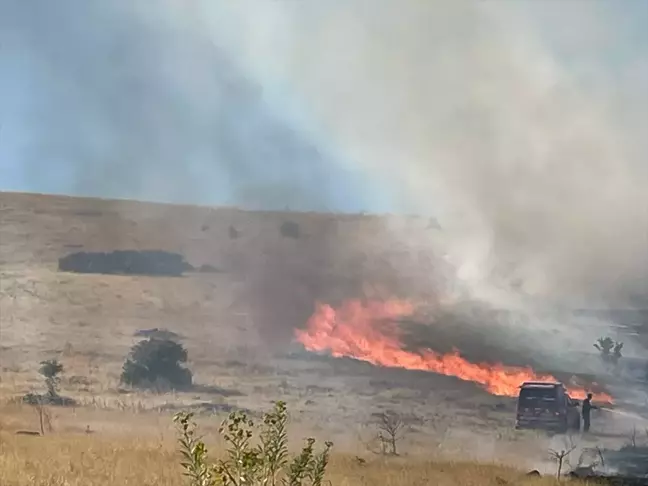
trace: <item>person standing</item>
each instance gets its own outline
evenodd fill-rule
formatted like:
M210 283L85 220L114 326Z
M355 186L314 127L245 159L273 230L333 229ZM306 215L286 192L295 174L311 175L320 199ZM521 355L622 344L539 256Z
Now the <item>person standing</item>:
M592 409L597 409L599 408L591 404L592 394L588 393L586 398L587 399L583 400L582 407L583 429L587 433L590 429L590 414Z

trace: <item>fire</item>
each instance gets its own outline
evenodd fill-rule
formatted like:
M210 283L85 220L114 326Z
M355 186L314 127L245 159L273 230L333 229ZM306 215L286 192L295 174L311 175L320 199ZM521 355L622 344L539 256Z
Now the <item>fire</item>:
M442 355L431 350L415 353L404 350L400 337L400 331L394 320L414 314L414 307L410 302L395 299L384 301L369 301L349 300L338 310L326 304L317 304L316 310L309 320L306 330L296 330L296 339L311 351L328 351L335 357L350 357L380 366L404 368L414 370L428 371L478 383L491 394L502 396L517 396L521 384L526 381L559 381L551 375L538 375L530 367L512 367L499 364L474 364L464 359L456 350L451 353ZM586 398L586 389L567 387L571 397L579 399ZM611 397L606 394L596 394L595 399L600 401L611 402Z

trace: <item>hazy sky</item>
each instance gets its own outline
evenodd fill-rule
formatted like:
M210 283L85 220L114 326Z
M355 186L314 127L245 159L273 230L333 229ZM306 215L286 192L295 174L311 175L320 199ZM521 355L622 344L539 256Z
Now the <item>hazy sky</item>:
M240 204L273 208L423 212L437 216L453 242L450 247L463 279L478 279L500 273L532 292L590 290L600 294L646 287L648 228L648 0L468 0L462 1L320 0L0 0L0 189L137 198L210 204Z
M267 104L263 81L242 73L236 55L215 44L208 31L186 31L186 20L172 18L174 8L184 2L153 2L49 0L0 0L0 189L135 198L212 204L249 204L257 206L351 210L389 207L379 198L366 197L358 191L365 186L364 173L336 162L325 145L312 140L301 132L299 124L287 119L288 106L272 107Z
M458 38L473 58L463 64L480 64L479 54L486 55L479 36L504 37L521 29L528 31L519 50L532 46L585 89L613 90L624 85L619 73L640 58L645 77L647 49L648 2L641 0L599 2L592 0L514 2L510 1L464 2L458 7L444 7L442 2L397 2L377 0L348 2L199 0L192 2L165 0L153 2L125 0L0 0L0 189L126 197L217 204L248 203L265 205L360 210L417 209L403 194L410 191L407 180L393 180L390 170L371 171L371 156L339 140L313 134L322 121L318 103L329 103L330 92L318 102L281 77L295 78L299 63L311 69L318 61L304 62L304 57L323 58L317 81L341 86L350 74L348 62L368 42L374 51L409 50L400 69L415 56L428 73L417 77L419 66L398 85L417 94L418 84L436 71L447 78L444 87L458 112L466 108L457 104L456 95L468 83L480 84L480 79L452 79L465 73L448 64L442 53L447 43L449 54L455 52ZM512 18L490 24L474 14L478 4L489 4ZM373 125L383 118L398 118L389 107L363 110ZM420 45L406 44L404 35L400 28L417 32ZM353 104L357 85L347 83L348 93L340 93L340 99ZM398 139L391 146L395 156L402 153L404 140ZM349 37L349 33L367 25L368 36ZM620 93L618 102L632 103L632 93ZM356 112L363 108L359 101L348 121L357 125ZM393 172L404 162L392 158ZM439 123L457 123L446 114ZM493 144L499 127L491 123ZM499 49L512 51L517 47L503 44ZM521 79L519 89L534 81ZM391 141L381 139L380 151ZM361 125L353 136L362 137ZM407 93L390 93L399 98Z

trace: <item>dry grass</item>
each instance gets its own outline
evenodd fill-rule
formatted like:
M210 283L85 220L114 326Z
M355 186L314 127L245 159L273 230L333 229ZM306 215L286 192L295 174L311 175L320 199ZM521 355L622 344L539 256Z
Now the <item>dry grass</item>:
M120 367L138 329L158 327L171 329L184 335L191 362L203 384L222 384L209 382L212 376L239 383L241 376L229 377L234 360L246 365L240 371L250 377L251 372L267 365L268 353L264 346L276 336L282 346L289 342L294 327L304 324L316 299L351 296L353 292L364 291L352 278L357 273L367 283L388 285L394 268L411 277L413 271L427 282L432 271L415 256L393 247L387 237L387 221L374 217L272 212L249 212L227 208L207 208L0 192L0 292L3 388L22 392L33 387L38 379L34 371L39 360L63 354L68 375L83 375L92 381L92 394L104 396L116 388ZM109 251L119 249L157 249L181 253L192 265L210 264L222 271L214 274L193 275L182 278L64 274L56 271L58 258L74 251ZM297 221L304 236L299 239L281 237L279 229L284 221ZM427 232L427 220L411 219L407 233ZM227 236L230 225L241 233L235 240ZM270 379L261 384L275 386Z
M445 416L446 401L452 400L452 415L463 408L474 408L475 399L487 405L479 414L499 414L504 421L509 410L474 386L446 377L379 370L353 362L286 358L293 328L306 322L315 299L346 295L347 281L356 275L389 288L393 275L405 275L413 282L394 285L409 293L419 277L429 285L434 259L425 264L421 253L410 253L392 245L386 234L398 223L374 217L246 211L24 194L0 193L0 323L2 330L0 377L0 395L8 397L41 390L43 383L37 372L39 360L57 358L64 364L62 393L90 406L136 412L170 404L213 403L256 410L281 397L297 415L296 420L334 435L346 434L355 440L358 428L374 412L396 407L417 417ZM122 393L118 390L121 367L139 329L166 328L181 334L189 355L189 365L200 388L189 393L162 396ZM181 252L194 265L207 263L223 270L219 273L194 275L181 278L68 274L56 271L57 258L74 251L104 251L136 248ZM278 229L287 220L298 222L304 236L299 239L283 238ZM412 218L402 223L408 236L430 231L428 221ZM259 276L270 279L249 294L250 281ZM282 309L296 307L306 302L300 314L281 315ZM316 286L305 291L303 279L314 274ZM279 307L281 324L269 325L271 314ZM241 233L234 241L228 234L230 224ZM282 342L268 344L277 335ZM477 421L467 413L464 421ZM260 297L267 291L272 293L271 298ZM423 434L427 424L418 427Z
M174 444L169 441L162 443L158 441L59 434L42 437L22 437L0 432L1 445L0 462L0 483L4 486L112 486L117 485L150 486L177 486L183 483ZM413 486L426 484L447 485L492 485L501 486L505 484L556 484L554 479L532 480L524 477L521 472L508 467L467 463L437 462L420 459L371 459L362 465L354 456L333 454L327 477L334 486L366 485L371 486Z
M170 414L135 413L86 407L77 409L52 409L54 431L43 436L26 436L14 434L20 430L37 430L35 413L30 406L7 404L0 408L0 485L5 486L73 486L154 485L159 486L184 484L176 446L176 432L173 428ZM524 476L525 471L502 465L464 461L456 462L420 452L395 458L385 458L367 453L359 454L344 452L344 448L333 454L327 477L333 486L369 485L400 486L413 486L427 484L450 485L494 485L557 484L552 478L532 479ZM201 417L198 422L212 457L217 456L224 446L216 431L220 421L218 417ZM292 428L296 433L291 442L294 449L298 447L300 430L296 431Z

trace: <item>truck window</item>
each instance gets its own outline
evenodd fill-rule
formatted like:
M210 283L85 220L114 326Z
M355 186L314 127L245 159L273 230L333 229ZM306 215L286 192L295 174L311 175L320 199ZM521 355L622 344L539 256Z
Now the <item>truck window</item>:
M520 403L524 404L526 403L549 402L556 402L557 398L557 393L555 388L522 388L520 392L519 399Z

